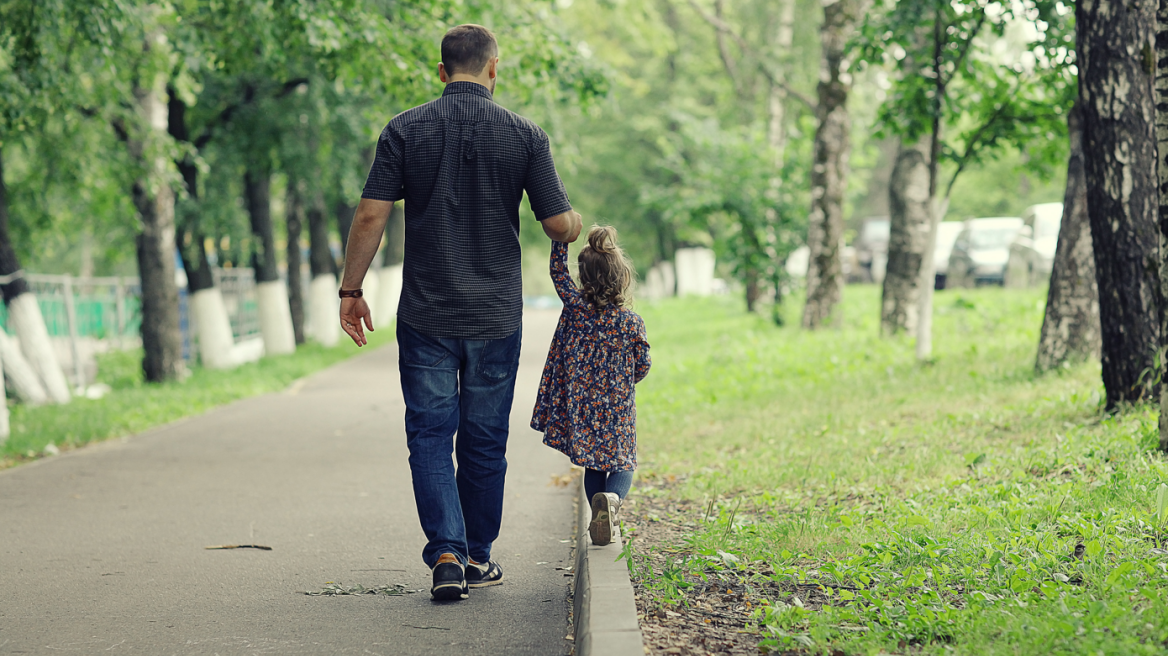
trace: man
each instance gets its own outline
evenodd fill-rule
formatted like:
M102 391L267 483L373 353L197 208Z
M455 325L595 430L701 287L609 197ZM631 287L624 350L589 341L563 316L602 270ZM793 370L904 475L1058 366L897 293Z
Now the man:
M419 518L428 541L422 555L433 576L432 597L437 600L465 600L469 589L502 583L502 569L489 555L501 523L508 429L521 341L522 301L519 204L526 190L533 213L551 240L575 242L581 229L581 217L573 211L554 166L547 136L537 125L493 103L499 53L493 33L479 25L461 25L448 31L442 41L438 76L446 85L442 97L394 117L383 131L348 240L340 313L341 326L360 347L366 343L364 329L373 330L370 312L358 289L377 250L394 202L405 200L405 246L402 294L398 311L397 334L409 460ZM458 462L457 472L451 460L452 447Z

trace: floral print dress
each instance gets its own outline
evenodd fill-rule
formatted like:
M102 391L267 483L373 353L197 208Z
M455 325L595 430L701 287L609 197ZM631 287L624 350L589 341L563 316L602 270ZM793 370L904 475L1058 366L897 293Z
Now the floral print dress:
M567 265L568 245L553 241L551 273L557 292L564 305L543 373L531 427L545 434L544 443L568 455L575 465L602 471L627 471L636 469L636 431L635 384L646 376L651 364L644 323L640 316L626 308L612 306L597 311L584 299L572 280Z

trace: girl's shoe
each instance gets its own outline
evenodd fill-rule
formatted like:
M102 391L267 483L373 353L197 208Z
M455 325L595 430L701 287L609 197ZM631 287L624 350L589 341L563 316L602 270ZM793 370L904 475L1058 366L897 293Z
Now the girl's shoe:
M592 502L592 520L589 526L589 532L593 545L604 546L610 544L619 525L618 514L621 501L617 494L600 492L594 495Z

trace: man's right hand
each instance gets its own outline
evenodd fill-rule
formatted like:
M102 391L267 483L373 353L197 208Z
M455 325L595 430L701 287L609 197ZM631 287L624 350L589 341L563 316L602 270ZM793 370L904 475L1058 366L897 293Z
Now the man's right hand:
M582 230L582 216L573 210L568 211L542 220L541 224L546 235L553 240L567 243L571 243L577 240Z
M372 316L369 308L364 298L342 298L340 306L340 320L341 326L345 333L349 335L357 346L362 347L368 343L364 333L364 328L373 331Z

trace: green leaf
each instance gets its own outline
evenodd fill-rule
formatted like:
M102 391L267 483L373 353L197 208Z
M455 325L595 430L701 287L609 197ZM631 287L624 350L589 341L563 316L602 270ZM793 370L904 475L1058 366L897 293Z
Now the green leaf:
M1156 505L1157 527L1163 527L1168 511L1168 485L1161 483L1156 492Z

